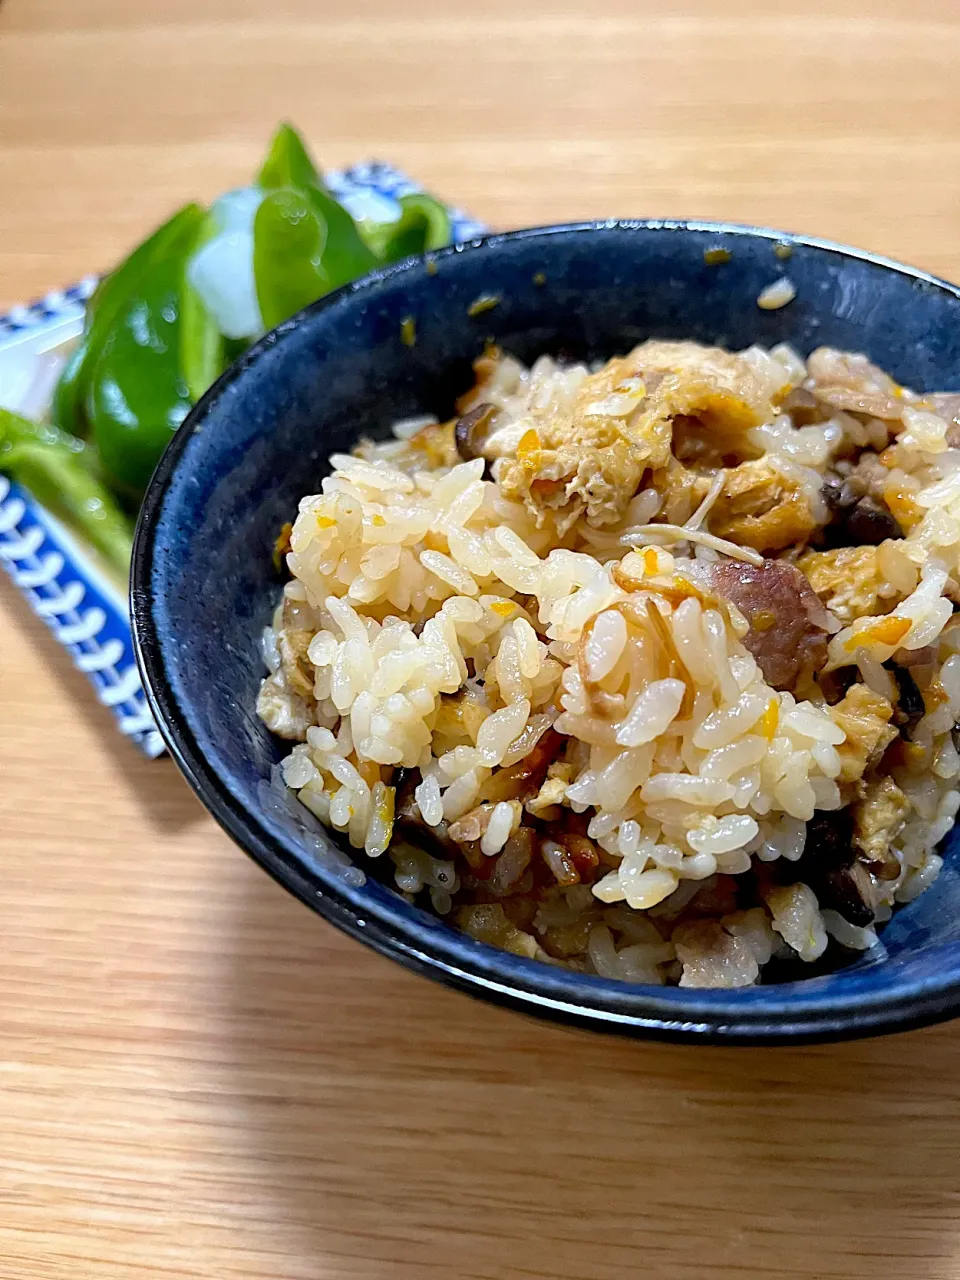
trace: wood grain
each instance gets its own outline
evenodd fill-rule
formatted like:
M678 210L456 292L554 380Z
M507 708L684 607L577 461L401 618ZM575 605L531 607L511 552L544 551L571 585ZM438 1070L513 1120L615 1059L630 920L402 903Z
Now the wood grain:
M168 762L141 761L6 582L0 590L0 946L0 1276L5 1280L347 1280L596 1280L733 1276L907 1280L960 1277L960 1028L950 1027L852 1046L786 1051L681 1049L588 1038L483 1007L410 976L314 919L239 854L204 815ZM498 226L598 214L694 214L763 222L851 241L960 277L960 13L942 0L865 0L656 4L651 0L489 0L480 10L462 3L304 0L8 0L0 12L0 302L26 298L109 263L176 204L247 180L278 117L299 121L327 164L387 156Z

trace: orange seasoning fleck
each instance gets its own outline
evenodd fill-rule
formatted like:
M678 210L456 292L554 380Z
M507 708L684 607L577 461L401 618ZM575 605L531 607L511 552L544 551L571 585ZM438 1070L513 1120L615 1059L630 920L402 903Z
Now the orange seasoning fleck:
M656 548L652 547L646 547L642 554L645 573L650 576L654 576L658 572L659 560Z
M779 699L771 698L760 720L760 730L766 741L773 741L779 722Z
M897 645L911 628L912 623L910 619L892 616L888 616L877 621L867 628L856 633L845 642L845 648L851 652L861 646L865 640L886 645Z
M336 520L330 517L320 514L316 515L316 525L320 530L332 528L336 526Z
M938 679L934 679L922 694L926 710L928 713L935 710L936 708L949 700L947 693L943 688Z
M274 543L273 556L274 567L278 573L282 570L284 557L289 553L291 544L292 523L286 522L282 526L279 534Z
M888 617L880 620L871 628L871 637L883 644L897 644L907 635L912 625L912 620L907 618Z
M490 605L491 610L499 616L505 618L509 617L515 611L516 607L514 603L509 601L496 601Z
M908 530L922 518L922 511L918 506L913 495L909 490L894 483L889 483L884 487L883 499L901 528Z
M524 432L517 445L517 459L523 467L534 468L537 464L541 447L540 439L535 429L531 428Z
M376 783L381 780L380 773L380 766L376 763L372 761L363 761L356 765L357 770L363 780L371 790Z
M386 520L381 514L374 514L371 519L371 523L375 527L381 528L386 526Z

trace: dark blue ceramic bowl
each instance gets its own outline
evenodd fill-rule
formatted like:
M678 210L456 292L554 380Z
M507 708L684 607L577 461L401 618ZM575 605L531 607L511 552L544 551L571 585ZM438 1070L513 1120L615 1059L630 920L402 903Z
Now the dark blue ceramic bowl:
M263 339L211 389L179 430L156 472L142 510L134 553L132 601L136 643L148 696L170 751L205 805L236 841L282 884L337 926L418 972L497 1003L585 1027L636 1035L731 1043L825 1040L893 1030L947 1018L960 1008L960 893L953 836L941 877L928 892L896 915L875 950L833 974L735 992L629 986L538 964L475 942L406 902L372 876L354 887L324 869L322 849L332 844L264 800L263 780L289 747L269 736L253 710L262 670L257 641L279 594L270 554L277 532L304 494L316 491L331 451L349 449L361 433L385 436L392 420L421 412L449 415L455 396L470 384L470 363L490 338L526 361L546 351L605 358L652 336L695 339L732 347L788 341L804 354L821 343L866 352L902 382L920 389L960 389L960 289L903 266L823 242L749 228L676 222L611 222L505 234L445 251L377 273L311 307ZM797 288L796 300L778 312L757 309L759 290L786 272ZM498 298L497 306L471 318L468 310L480 294ZM732 255L725 265L706 266L703 252L720 247ZM400 339L406 316L416 323L415 346ZM779 243L793 249L786 263L774 251Z

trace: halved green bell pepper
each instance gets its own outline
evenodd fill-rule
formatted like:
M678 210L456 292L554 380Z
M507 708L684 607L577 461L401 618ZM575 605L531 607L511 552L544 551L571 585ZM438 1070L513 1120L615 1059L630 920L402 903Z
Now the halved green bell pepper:
M84 419L91 372L118 320L118 315L143 276L152 270L153 264L183 242L185 236L197 236L205 218L204 211L194 202L181 209L137 247L129 256L101 281L86 307L84 331L79 344L62 374L55 393L52 412L55 425L78 436L87 436L90 424Z
M284 122L279 127L272 141L266 158L257 179L257 184L265 191L288 187L301 188L312 185L324 186L320 175L299 132L288 123Z
M377 266L377 256L361 236L351 214L329 193L299 133L286 123L279 128L257 181L267 193L258 211L254 228L254 261L258 300L265 327L271 328L326 293L355 279Z
M332 287L322 263L327 240L327 226L316 214L305 192L291 188L283 188L266 195L257 212L254 225L254 272L259 306L265 328L272 328L327 292Z
M127 575L132 539L129 523L95 473L95 461L90 447L54 427L38 424L0 407L0 470L21 484L41 503L87 539L108 565L123 579Z
M378 224L362 228L366 241L383 261L394 262L447 245L451 239L452 224L446 207L431 196L421 193L402 196L399 200L401 212L399 219L392 223Z
M206 215L194 205L192 214L168 222L167 233L151 254L147 265L115 300L110 327L91 354L92 367L87 380L84 408L107 480L117 493L132 501L139 500L167 443L190 409L191 394L182 363L182 310L187 259L194 248Z

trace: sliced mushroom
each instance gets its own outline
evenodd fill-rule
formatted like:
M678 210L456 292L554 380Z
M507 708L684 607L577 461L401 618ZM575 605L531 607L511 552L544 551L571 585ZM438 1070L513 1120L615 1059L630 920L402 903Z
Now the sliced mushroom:
M873 923L875 902L873 881L867 868L857 860L857 849L854 843L854 822L852 813L847 809L833 811L818 811L808 823L804 851L797 863L787 863L782 870L792 880L799 880L809 885L816 895L821 906L835 910L852 924L863 927Z
M457 452L464 461L471 461L482 456L482 439L496 410L492 404L484 402L476 406L457 421L454 432L454 436Z
M828 673L820 672L817 677L817 683L828 705L835 705L841 701L850 687L858 679L858 669L854 666L849 666L836 669Z
M858 500L846 517L846 530L852 544L876 546L889 539L902 539L903 534L895 518L885 505L870 496L864 496Z
M880 495L887 475L874 454L864 454L857 468L847 477L832 476L825 481L820 493L833 516L825 531L826 540L833 546L875 546L888 539L899 539L903 537L902 530Z
M898 687L898 695L894 718L900 729L902 737L908 741L911 740L912 732L925 713L926 708L923 696L908 668L893 663L886 664L894 676Z
M828 872L815 889L821 905L831 907L852 924L864 928L873 923L875 917L874 906L874 887L869 871L861 862L854 862L850 867Z
M457 848L449 836L449 825L445 819L433 827L424 821L415 798L414 792L421 779L419 769L401 769L396 780L395 821L395 832L432 856L448 860L453 856Z

